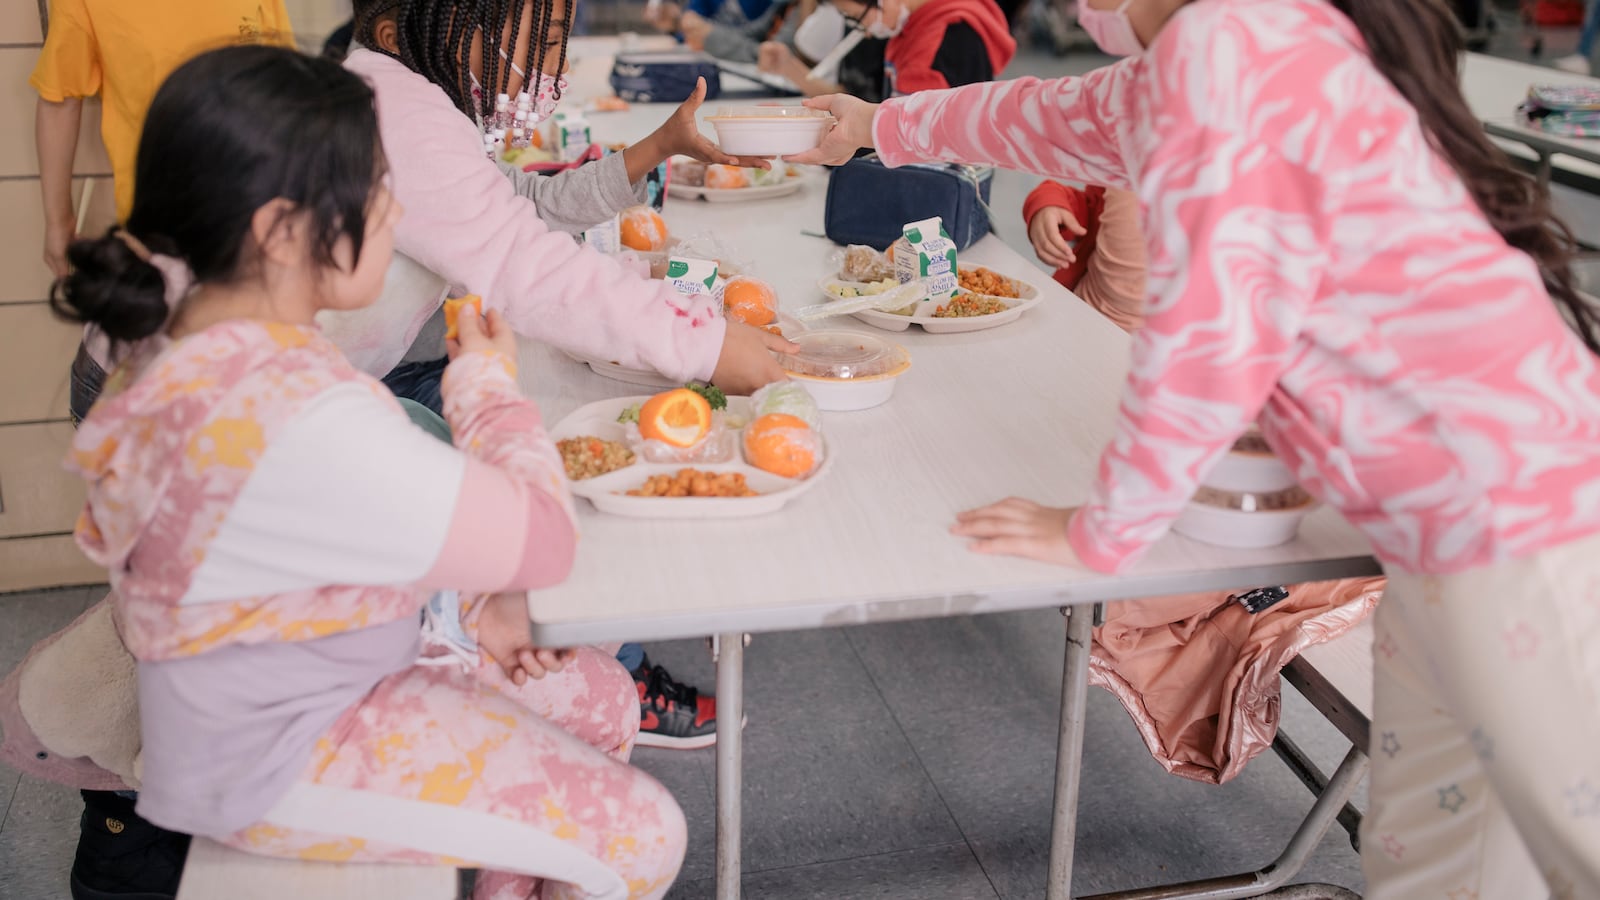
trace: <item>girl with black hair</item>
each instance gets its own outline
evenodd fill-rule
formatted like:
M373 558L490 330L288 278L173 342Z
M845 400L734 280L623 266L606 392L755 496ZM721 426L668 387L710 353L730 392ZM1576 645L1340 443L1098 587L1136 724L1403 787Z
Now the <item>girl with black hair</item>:
M1017 81L920 94L876 107L842 96L808 101L841 120L822 147L797 162L837 162L870 145L888 165L931 159L1000 165L1137 193L1148 247L1147 300L1116 432L1082 507L1068 510L1014 498L963 514L952 530L979 550L1115 572L1165 534L1210 468L1253 421L1308 490L1365 532L1389 579L1376 619L1372 800L1361 843L1369 899L1600 897L1600 481L1600 315L1572 286L1573 235L1551 215L1548 194L1490 142L1459 90L1460 29L1444 0L1079 0L1079 21L1105 52L1130 58L1081 78Z
M708 303L687 298L623 268L615 261L550 230L533 204L519 194L484 155L479 122L490 120L496 95L525 89L548 106L564 88L569 0L406 0L396 15L394 56L368 49L352 52L345 65L373 85L397 198L408 209L396 232L396 250L406 260L370 316L327 326L356 366L381 377L399 363L418 332L439 307L447 287L479 294L518 332L580 353L683 379L711 380L739 393L783 377L771 353L794 346L757 329L725 322ZM625 153L631 184L669 154L686 153L716 162L752 164L720 153L700 135L692 120L700 92L663 128Z
M516 342L499 313L465 318L444 379L445 412L459 450L414 429L390 391L349 364L313 323L319 311L359 309L377 300L403 209L390 192L371 88L332 62L277 49L236 47L204 54L174 72L152 102L139 152L137 193L126 226L69 249L73 272L58 283L51 301L63 316L92 325L112 340L119 362L73 443L69 464L89 485L77 537L88 556L108 568L121 637L137 659L143 766L139 813L159 825L254 852L302 859L371 860L481 867L477 898L529 898L546 878L546 897L661 897L682 862L685 823L669 793L625 762L639 725L637 696L626 671L605 650L530 647L524 592L566 578L577 540L560 457L515 381Z

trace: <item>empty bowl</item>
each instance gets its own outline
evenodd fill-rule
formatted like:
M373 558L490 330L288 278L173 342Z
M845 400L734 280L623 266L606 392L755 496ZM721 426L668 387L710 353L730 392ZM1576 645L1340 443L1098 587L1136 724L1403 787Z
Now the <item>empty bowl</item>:
M719 146L727 153L738 156L773 157L801 154L818 146L835 120L830 113L798 106L748 107L723 107L716 116L706 117L717 133Z

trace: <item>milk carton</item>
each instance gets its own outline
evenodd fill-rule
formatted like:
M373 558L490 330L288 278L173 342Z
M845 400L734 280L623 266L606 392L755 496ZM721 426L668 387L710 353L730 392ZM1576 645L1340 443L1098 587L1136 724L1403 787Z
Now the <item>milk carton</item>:
M904 225L904 242L896 245L894 262L898 281L903 284L921 279L927 284L928 298L937 302L943 302L953 297L959 288L956 246L945 231L940 216Z
M557 134L557 151L561 160L565 162L571 162L581 158L592 144L592 138L590 128L586 120L577 116L563 118L556 126Z
M583 231L580 236L582 242L602 253L612 255L618 253L623 249L620 236L620 215L613 217L607 221Z
M718 265L716 261L677 257L670 257L665 281L681 294L692 296L697 295L706 295L712 297L720 308L722 301L722 291L718 281Z

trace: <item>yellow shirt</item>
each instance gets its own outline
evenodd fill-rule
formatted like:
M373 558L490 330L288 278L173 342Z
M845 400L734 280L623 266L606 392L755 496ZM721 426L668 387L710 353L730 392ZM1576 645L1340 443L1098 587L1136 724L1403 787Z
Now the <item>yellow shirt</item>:
M48 36L29 82L43 99L54 102L102 94L102 137L112 165L119 220L125 220L132 208L137 147L145 114L160 84L179 65L202 52L232 43L266 43L293 46L293 34L282 0L143 0L134 4L123 0L54 0L50 5Z

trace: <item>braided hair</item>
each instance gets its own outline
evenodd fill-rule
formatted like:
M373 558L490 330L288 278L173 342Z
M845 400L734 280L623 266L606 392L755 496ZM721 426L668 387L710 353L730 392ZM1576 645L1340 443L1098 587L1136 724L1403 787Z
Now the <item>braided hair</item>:
M400 61L444 90L456 107L479 123L490 119L498 88L509 73L509 59L518 42L523 9L531 4L533 10L532 33L529 40L528 91L535 92L543 75L548 50L544 36L554 22L557 9L564 4L570 10L577 0L498 0L401 0L397 22ZM474 102L469 75L470 50L474 34L482 34L483 95ZM562 32L557 71L566 69L569 28ZM510 29L505 47L508 58L501 59L501 31L509 21Z
M379 52L383 52L378 45L373 33L373 26L381 16L397 11L406 0L356 0L352 5L353 30L352 35L354 41L369 49Z

